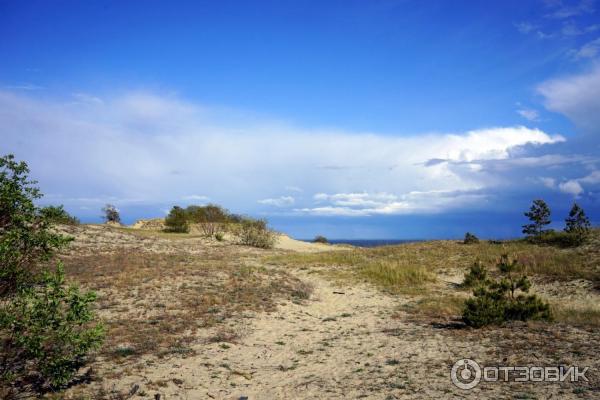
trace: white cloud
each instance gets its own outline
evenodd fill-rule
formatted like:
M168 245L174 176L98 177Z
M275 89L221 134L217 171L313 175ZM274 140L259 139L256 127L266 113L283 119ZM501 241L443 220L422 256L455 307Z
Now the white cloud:
M205 202L209 200L209 197L202 195L198 195L194 194L192 195L188 195L182 196L181 200L192 201L200 201Z
M442 190L424 192L414 191L399 196L385 192L377 193L344 193L330 194L320 193L314 196L318 203L328 203L309 208L296 209L300 212L313 215L330 216L356 216L391 215L421 213L432 213L446 211L469 204L477 203L481 205L489 196L478 192Z
M292 205L295 203L295 199L293 197L289 196L282 196L278 198L270 198L259 200L258 203L266 205L269 205L277 207L287 207Z
M537 121L539 118L539 114L536 110L530 109L518 109L517 112L520 115L524 118L530 121Z
M560 19L565 19L587 14L593 13L595 10L594 4L594 0L581 0L573 2L563 2L561 1L551 5L555 9L545 16L549 18Z
M554 178L548 177L542 177L538 179L542 182L542 184L545 186L552 189L556 187L556 181Z
M580 195L583 191L583 189L579 182L576 180L569 180L558 185L559 190L564 193L570 194L576 197Z
M75 99L80 102L85 103L91 103L100 105L104 103L103 100L98 97L84 93L73 93L72 95L74 99Z
M545 82L538 86L537 90L545 99L545 105L549 110L561 113L565 115L578 125L587 130L597 130L600 125L600 87L600 64L589 71L581 74L550 80Z
M102 102L67 102L44 100L0 91L0 137L4 151L14 152L18 158L28 161L43 190L59 201L77 206L88 204L77 199L84 197L120 204L175 204L182 199L196 200L197 192L237 212L252 212L258 204L291 204L291 196L260 200L264 194L289 186L289 182L309 193L334 193L323 199L326 207L361 209L358 213L393 213L432 212L473 197L473 191L484 189L495 183L494 177L482 172L474 165L464 170L447 162L483 162L510 160L521 146L540 146L565 141L562 137L523 127L496 127L457 133L433 133L420 135L398 136L301 128L280 122L242 117L231 111L226 114L168 95L137 93L102 98ZM298 209L314 209L313 200L308 197L302 204L294 203ZM367 192L369 196L334 196ZM463 193L452 196L441 193Z
M579 179L579 183L580 182L588 184L596 184L600 183L600 170L595 170L591 172L591 173L584 177Z
M584 32L576 25L571 21L567 21L563 26L561 30L561 33L566 36L575 36L580 35Z
M522 22L516 23L515 26L520 33L526 34L531 32L537 29L537 26L529 22L524 21Z
M595 32L599 30L600 30L600 24L596 24L588 26L585 29L586 32Z
M12 90L18 90L31 91L44 89L44 87L42 86L37 85L29 83L24 83L26 84L8 85L4 86L5 89Z
M585 44L579 49L573 53L575 59L592 58L596 57L600 52L600 38L591 41Z
M595 170L590 173L582 178L572 179L566 181L559 184L558 188L561 192L573 195L574 197L578 197L582 193L584 192L584 188L582 184L593 186L599 184L600 184L600 170Z
M304 190L296 186L285 186L285 188L284 189L288 191L302 193L303 191Z

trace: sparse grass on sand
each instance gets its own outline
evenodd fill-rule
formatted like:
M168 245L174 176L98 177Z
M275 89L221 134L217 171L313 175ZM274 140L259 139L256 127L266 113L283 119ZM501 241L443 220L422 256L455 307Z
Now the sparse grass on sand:
M402 310L414 315L430 319L451 319L460 316L466 296L450 295L434 295L423 297L413 302L408 303L402 307Z
M450 364L467 356L488 365L588 365L598 371L598 351L589 343L597 343L600 315L597 286L600 251L597 241L575 249L561 249L518 241L464 245L455 241L423 242L369 249L356 248L322 252L300 253L282 249L260 250L188 234L177 234L97 226L69 227L76 240L64 257L68 279L97 291L99 313L108 329L105 347L91 364L90 383L69 389L69 395L56 398L152 398L161 393L161 398L274 398L315 398L325 393L337 397L368 398L400 397L414 392L444 398L456 394L447 374ZM467 268L479 257L493 276L497 260L504 252L518 259L532 279L534 292L543 296L552 304L556 322L515 322L483 329L464 329L459 320L465 299L472 293L460 285ZM593 375L591 383L574 387L532 386L532 396L561 398L575 389L597 393L600 383ZM523 388L518 384L484 386L484 396L497 398ZM327 247L309 249L317 252Z
M403 291L410 287L417 288L435 281L435 273L448 272L458 269L464 270L478 259L490 267L495 265L502 254L506 254L517 259L522 266L522 272L540 278L560 280L585 279L595 282L600 282L600 253L593 250L598 234L596 230L594 238L588 245L572 249L562 249L549 246L536 245L520 240L497 243L483 242L467 245L457 241L441 241L421 242L373 248L306 254L291 254L279 255L267 258L267 262L294 267L345 267L356 276L394 291ZM494 274L494 269L490 268L490 272Z
M574 307L556 305L551 308L556 321L576 326L600 327L600 306L598 305L594 306Z
M197 329L215 326L245 311L269 311L274 309L278 298L288 298L296 302L309 297L311 288L297 279L284 272L246 265L239 255L214 251L206 253L202 256L147 253L136 251L120 251L116 252L73 256L65 259L66 270L70 278L89 288L97 291L99 295L98 308L108 327L107 338L102 355L116 359L149 353L164 355L175 353L184 354Z

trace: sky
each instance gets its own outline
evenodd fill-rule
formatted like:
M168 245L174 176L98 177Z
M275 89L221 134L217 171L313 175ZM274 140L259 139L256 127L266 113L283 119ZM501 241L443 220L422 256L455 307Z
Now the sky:
M353 0L339 1L58 1L0 0L0 154L10 153L27 162L44 195L41 204L61 204L84 222L100 222L101 208L108 202L118 207L125 222L164 216L173 205L219 203L234 212L268 219L272 227L301 239L324 235L330 238L372 239L460 238L467 230L486 238L518 237L526 221L523 215L534 199L544 198L552 209L553 227L560 230L573 201L583 206L594 225L600 225L600 2L592 0L464 1Z

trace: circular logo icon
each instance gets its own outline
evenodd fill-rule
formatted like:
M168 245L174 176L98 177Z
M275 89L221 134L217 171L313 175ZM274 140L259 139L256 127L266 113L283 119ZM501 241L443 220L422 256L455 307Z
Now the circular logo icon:
M466 390L472 389L478 385L481 380L482 374L481 367L474 360L468 359L461 359L454 363L451 372L451 379L453 384L458 388Z

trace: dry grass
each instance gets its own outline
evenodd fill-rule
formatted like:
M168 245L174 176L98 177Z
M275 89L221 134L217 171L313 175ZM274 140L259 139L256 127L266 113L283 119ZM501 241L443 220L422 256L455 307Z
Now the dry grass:
M168 232L156 230L151 230L137 229L126 227L114 227L115 230L125 233L134 235L140 237L147 237L169 239L179 239L202 238L207 235L205 235L195 232L186 233Z
M479 258L485 265L494 266L502 254L506 254L517 259L523 267L523 273L560 280L586 279L596 282L600 281L600 255L586 247L571 249L560 249L555 247L534 245L523 241L508 241L498 244L487 242L469 245L454 241L430 241L383 247L319 253L281 255L267 258L267 262L288 266L303 267L311 266L328 267L334 266L355 268L359 271L374 271L366 274L367 279L377 282L386 282L393 286L394 276L402 270L424 271L421 281L427 281L427 273L460 269L464 270Z
M422 267L414 265L404 260L377 260L364 265L359 266L356 270L357 274L369 282L373 283L394 292L419 292L427 283L436 281L436 275Z
M248 266L242 256L230 251L225 254L215 251L201 255L179 255L121 251L114 253L69 257L64 260L69 278L99 293L98 308L108 328L107 338L102 355L116 359L151 353L164 356L171 354L186 355L198 329L218 325L230 318L247 311L269 311L274 309L277 299L286 298L299 302L310 295L310 287L283 272Z
M414 302L409 303L403 307L403 310L412 314L434 319L450 319L460 316L464 305L465 297L453 295L431 295L433 296L424 297Z
M572 307L567 307L556 305L551 308L556 321L570 325L588 327L600 327L600 308L592 306L578 308Z

